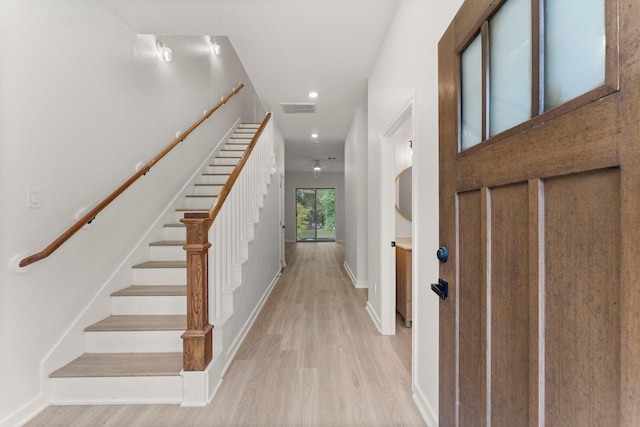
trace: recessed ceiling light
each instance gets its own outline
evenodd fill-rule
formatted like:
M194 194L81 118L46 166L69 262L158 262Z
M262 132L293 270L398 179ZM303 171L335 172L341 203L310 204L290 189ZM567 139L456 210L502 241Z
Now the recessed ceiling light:
M309 97L312 98L316 98L318 97L318 93L316 91L313 91L309 92Z
M319 141L317 140L316 139L315 144L319 144Z
M314 139L318 138L318 134L317 133L313 133L312 132L311 137Z

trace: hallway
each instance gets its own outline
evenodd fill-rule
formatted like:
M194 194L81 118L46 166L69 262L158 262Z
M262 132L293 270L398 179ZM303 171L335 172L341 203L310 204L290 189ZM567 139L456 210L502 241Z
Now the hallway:
M411 331L398 324L396 336L380 336L365 309L367 298L366 289L355 289L343 268L344 246L338 243L298 243L287 245L286 254L287 266L231 365L212 404L203 408L184 408L174 405L53 406L48 408L26 426L280 426L286 427L309 426L425 426L411 397Z

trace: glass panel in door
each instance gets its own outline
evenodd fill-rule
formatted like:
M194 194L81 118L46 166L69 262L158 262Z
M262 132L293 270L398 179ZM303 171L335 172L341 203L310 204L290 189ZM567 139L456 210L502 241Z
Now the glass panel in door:
M483 124L482 111L482 100L483 92L482 79L483 75L482 70L482 48L481 37L479 34L466 49L462 54L461 64L462 68L462 90L461 135L460 145L462 150L470 148L480 143L483 139L482 128Z
M490 137L526 121L531 118L532 93L532 31L531 27L532 17L531 0L508 0L489 21L490 29L490 112L489 117Z
M555 107L604 84L606 60L605 5L604 0L547 0L545 4L544 24L545 78L545 111Z

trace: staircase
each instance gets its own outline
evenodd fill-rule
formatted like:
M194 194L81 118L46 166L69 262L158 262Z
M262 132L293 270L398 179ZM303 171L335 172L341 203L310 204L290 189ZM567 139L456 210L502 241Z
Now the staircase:
M175 210L175 222L163 225L163 240L149 243L149 260L132 267L132 285L111 294L111 316L85 328L85 353L50 375L51 404L88 403L181 403L183 399L182 346L181 334L186 330L186 256L182 247L185 243L185 227L180 221L185 212L208 212L260 125L256 124L241 124L222 148L210 161L208 166Z

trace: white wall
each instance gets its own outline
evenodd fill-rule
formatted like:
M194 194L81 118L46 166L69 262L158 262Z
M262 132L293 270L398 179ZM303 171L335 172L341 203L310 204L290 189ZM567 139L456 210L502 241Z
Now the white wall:
M447 1L431 0L402 0L369 79L368 105L369 113L369 248L369 306L379 316L382 305L379 293L372 292L373 283L394 278L380 264L381 258L394 256L387 242L392 237L387 225L394 212L380 189L390 187L393 176L393 166L387 159L393 159L392 147L381 143L380 133L407 104L415 93L413 109L414 125L413 186L415 205L413 256L414 262L414 331L413 359L414 363L414 397L430 426L437 426L438 415L438 299L430 290L429 284L438 278L438 265L434 255L438 245L438 114L437 43L462 2L458 0Z
M323 172L317 177L313 177L313 171L307 172L286 172L285 177L285 240L288 242L296 242L296 205L295 192L296 188L335 188L335 193L336 237L336 242L344 242L345 231L344 184L344 173L340 172Z
M9 425L17 414L32 411L46 403L44 360L153 221L236 119L255 121L263 110L241 64L227 39L221 37L222 55L211 55L206 37L161 37L173 50L173 63L159 60L153 36L135 35L98 0L29 1L1 0L0 31L0 235L0 425ZM133 174L136 163L148 161L171 141L178 130L184 130L240 82L247 86L199 130L100 215L88 230L82 230L49 258L20 273L11 269L15 258L39 251L71 224L80 208L90 208ZM26 209L26 193L31 186L43 190L42 209Z
M367 231L368 226L367 191L367 115L366 104L362 107L357 109L345 143L345 265L352 277L357 287L367 287L368 236Z

